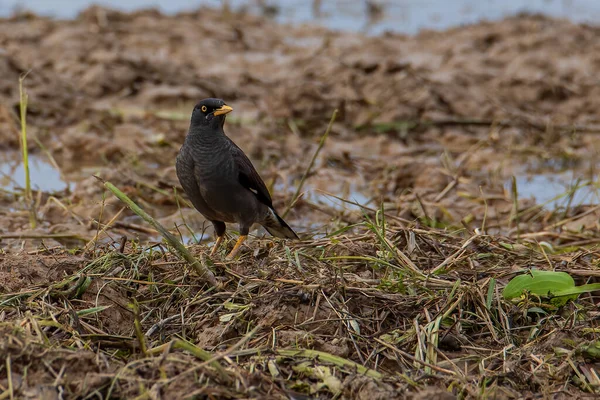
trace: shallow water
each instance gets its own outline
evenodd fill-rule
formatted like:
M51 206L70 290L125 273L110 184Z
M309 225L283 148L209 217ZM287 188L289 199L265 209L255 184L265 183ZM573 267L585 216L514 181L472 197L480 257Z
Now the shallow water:
M585 204L598 204L600 201L599 193L592 181L583 179L578 181L574 178L572 173L542 173L536 174L517 176L516 180L519 198L534 198L537 204L542 204L548 209L555 209L569 205L574 206ZM506 190L511 191L511 179L506 184Z
M267 12L276 12L275 17L279 22L290 23L312 22L334 29L366 32L374 34L390 31L413 34L422 29L431 29L442 30L450 27L477 22L481 20L497 20L520 12L539 13L551 16L570 19L577 22L598 23L600 19L600 2L595 0L459 0L452 1L442 0L373 0L369 2L348 0L323 0L319 1L299 0L270 0L262 2L269 6ZM199 0L195 1L179 0L130 0L126 2L115 0L0 0L0 15L8 16L17 8L26 8L41 14L65 18L71 18L91 4L97 4L129 11L141 8L156 7L166 13L174 13L202 6L220 7L224 2L220 0ZM229 4L234 9L247 4L253 12L264 13L265 9L258 6L259 1L237 0L229 0ZM381 12L367 11L367 3L381 5ZM313 7L313 3L320 3L318 10Z
M49 162L45 156L32 154L28 157L29 161L30 179L32 189L47 192L57 192L68 188L69 184L64 181L59 171ZM3 189L12 191L21 189L25 187L25 172L24 165L18 153L13 151L11 152L4 152L0 153L0 184Z
M361 210L361 206L368 206L371 201L371 199L361 192L357 190L351 190L350 193L346 194L342 192L336 193L329 193L314 189L313 189L306 193L306 198L311 201L317 204L322 204L333 209L341 211L348 210ZM344 198L347 201L342 201L336 197Z

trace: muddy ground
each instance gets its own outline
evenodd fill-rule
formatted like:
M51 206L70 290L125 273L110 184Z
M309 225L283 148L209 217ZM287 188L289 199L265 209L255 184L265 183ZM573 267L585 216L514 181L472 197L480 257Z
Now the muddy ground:
M572 174L591 195L585 200L593 204L600 131L599 28L536 16L521 16L412 37L392 34L372 38L313 26L281 26L265 17L206 9L168 17L152 10L129 14L91 7L74 20L58 21L24 13L0 22L0 145L4 162L0 206L0 326L4 338L0 350L6 361L0 368L1 398L302 398L495 398L592 396L600 387L592 347L596 331L596 296L586 295L560 309L541 314L536 300L515 305L501 298L501 289L515 273L531 267L569 271L579 282L591 282L598 273L598 207L574 201L576 190L566 191L562 208L542 208L522 192L526 174ZM204 97L222 97L235 110L227 118L226 132L248 154L271 189L277 210L286 211L335 109L338 116L320 154L286 220L300 233L300 243L273 241L257 230L237 261L207 260L212 231L188 204L175 176L174 159L185 136L193 103ZM94 175L113 183L189 245L195 256L212 266L221 286L210 289L161 242L160 235L107 191ZM32 202L26 200L19 171L19 76L28 94L27 131L34 189Z

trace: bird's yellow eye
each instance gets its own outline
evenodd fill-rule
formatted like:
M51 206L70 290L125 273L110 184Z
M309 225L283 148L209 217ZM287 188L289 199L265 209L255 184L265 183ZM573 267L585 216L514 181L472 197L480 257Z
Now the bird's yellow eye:
M207 107L206 106L202 106L201 108L202 112L206 112L207 111Z

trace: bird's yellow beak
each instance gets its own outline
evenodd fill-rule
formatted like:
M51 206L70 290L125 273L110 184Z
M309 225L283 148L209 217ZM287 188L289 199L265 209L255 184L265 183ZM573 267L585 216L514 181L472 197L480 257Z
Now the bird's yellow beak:
M215 110L213 114L216 116L228 114L230 112L234 110L230 107L226 105L224 105L218 109Z

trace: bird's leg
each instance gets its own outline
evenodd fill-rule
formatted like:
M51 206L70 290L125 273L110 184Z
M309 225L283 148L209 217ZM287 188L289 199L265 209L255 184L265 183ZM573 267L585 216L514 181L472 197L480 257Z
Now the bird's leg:
M222 236L217 236L217 238L213 247L210 253L210 255L211 257L215 255L218 249L224 238L224 235L220 235Z
M224 222L220 221L211 221L213 224L216 236L217 236L215 243L210 253L210 257L214 256L216 253L225 236L226 228L226 226Z
M240 235L234 247L231 251L226 257L226 259L232 259L236 256L239 251L241 246L247 238L247 235Z

